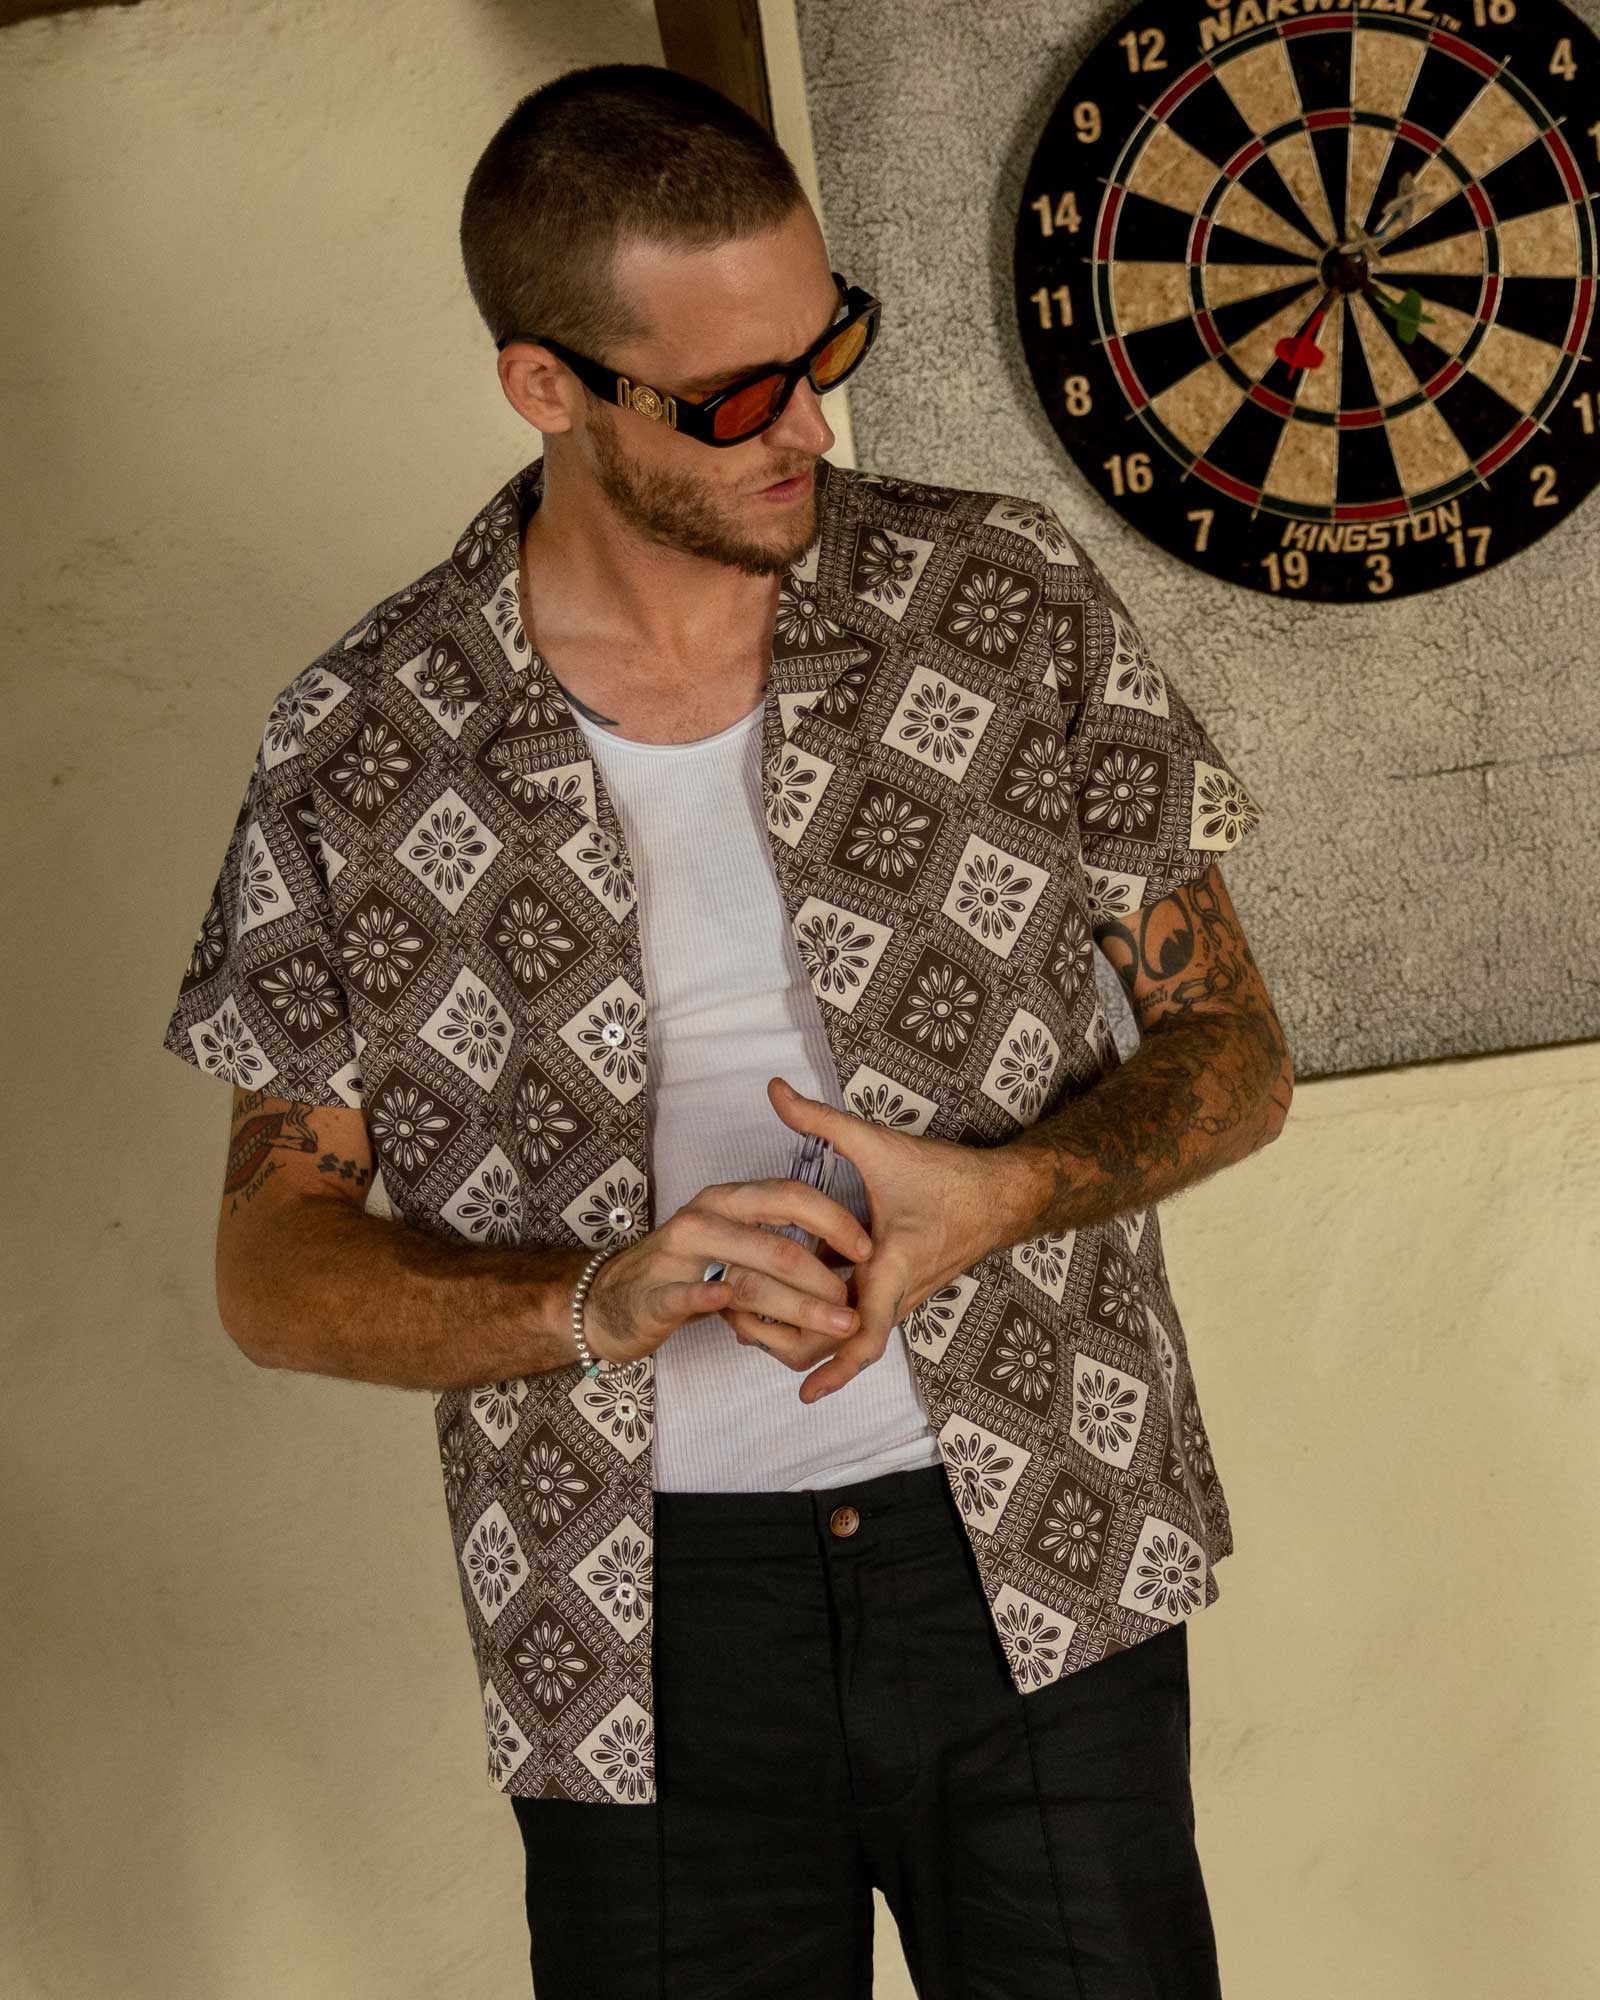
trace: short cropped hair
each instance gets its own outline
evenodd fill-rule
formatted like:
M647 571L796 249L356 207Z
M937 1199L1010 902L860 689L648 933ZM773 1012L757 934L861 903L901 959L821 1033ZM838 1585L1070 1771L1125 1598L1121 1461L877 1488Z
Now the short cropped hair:
M545 334L596 358L651 334L641 306L613 282L614 252L624 238L696 248L781 225L806 196L788 156L756 120L711 87L660 66L602 63L569 71L521 100L495 133L471 172L462 206L460 240L467 281L478 310L495 341L519 332Z

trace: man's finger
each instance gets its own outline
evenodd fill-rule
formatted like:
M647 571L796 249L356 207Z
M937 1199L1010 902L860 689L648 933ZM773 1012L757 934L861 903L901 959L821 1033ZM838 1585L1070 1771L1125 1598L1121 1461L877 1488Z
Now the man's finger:
M887 1333L876 1333L866 1319L866 1308L863 1307L863 1328L841 1343L837 1353L807 1375L800 1392L802 1402L810 1404L848 1382L866 1366L881 1357L887 1346Z
M841 1342L837 1354L806 1376L799 1398L808 1405L851 1380L864 1367L882 1356L898 1318L909 1280L890 1266L869 1264L863 1274L858 1274L856 1303L861 1322L857 1332Z

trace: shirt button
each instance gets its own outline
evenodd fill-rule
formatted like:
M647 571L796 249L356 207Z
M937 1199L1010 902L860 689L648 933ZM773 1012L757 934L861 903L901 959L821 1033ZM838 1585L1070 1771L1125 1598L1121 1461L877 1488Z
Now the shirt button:
M830 1516L829 1523L831 1532L837 1537L848 1537L856 1532L860 1523L860 1515L853 1506L845 1505L834 1508Z
M622 1227L628 1225L632 1219L631 1211L626 1207L616 1206L609 1210L609 1220L614 1227Z
M601 1028L601 1040L614 1047L620 1044L624 1039L624 1031L621 1025L615 1022L607 1022Z

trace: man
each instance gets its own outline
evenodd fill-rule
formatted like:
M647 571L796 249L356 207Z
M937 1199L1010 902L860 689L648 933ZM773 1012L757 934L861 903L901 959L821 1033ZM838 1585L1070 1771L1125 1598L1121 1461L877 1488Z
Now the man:
M1155 1203L1276 1137L1293 1088L1287 1047L1216 866L1261 812L1142 640L1126 606L1044 503L837 469L818 397L872 349L878 303L837 276L785 155L726 100L664 70L614 65L571 73L518 105L474 168L462 215L462 252L508 400L545 449L491 497L441 563L377 607L292 681L275 703L165 1045L235 1087L234 1133L218 1240L218 1304L228 1333L257 1363L431 1390L495 1788L510 1796L524 1838L532 1968L539 2000L647 1993L831 2000L870 1992L873 1884L891 1905L918 1995L1213 1996L1219 1976L1190 1799L1186 1627L1233 1542L1162 1260ZM1121 1064L1091 974L1094 941L1122 975L1143 1039ZM790 1166L807 1134L836 1149L831 1192Z

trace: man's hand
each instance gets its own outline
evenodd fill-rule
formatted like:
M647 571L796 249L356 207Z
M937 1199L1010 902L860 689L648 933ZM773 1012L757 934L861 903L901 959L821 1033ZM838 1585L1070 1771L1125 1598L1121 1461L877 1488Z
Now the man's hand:
M807 1375L799 1399L808 1405L843 1385L884 1353L893 1327L907 1314L998 1245L993 1155L981 1149L897 1132L795 1091L780 1077L770 1079L767 1094L779 1116L795 1132L820 1134L857 1168L865 1185L869 1206L870 1256L856 1265L851 1297L860 1315L860 1330L841 1342L836 1353Z

